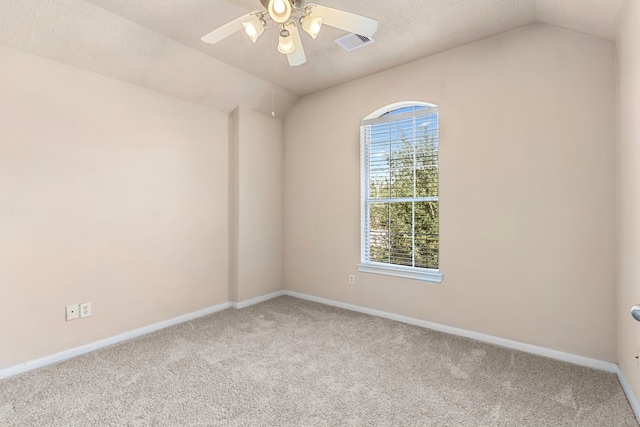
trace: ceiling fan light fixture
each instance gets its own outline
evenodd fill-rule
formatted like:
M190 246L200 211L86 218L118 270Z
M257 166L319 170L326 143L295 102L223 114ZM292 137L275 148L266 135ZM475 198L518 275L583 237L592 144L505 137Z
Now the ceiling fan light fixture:
M271 19L279 26L279 36L278 51L287 56L287 60L290 66L295 67L305 64L307 60L298 27L302 27L313 39L317 38L321 29L325 25L350 32L364 42L374 41L371 37L378 29L378 21L374 19L333 8L312 4L305 6L306 0L259 0L264 9L248 13L225 24L201 38L203 42L210 44L218 43L243 29L254 44L265 31L267 18Z
M242 24L246 33L252 41L254 43L256 43L257 39L263 34L266 26L266 23L262 17L258 15L253 15L251 20L247 22L243 22Z
M269 14L273 20L277 23L282 24L288 21L292 13L292 5L290 0L270 0L268 6L268 10Z
M291 36L290 32L283 27L280 32L278 48L279 52L286 55L293 53L295 51L296 47Z
M308 33L313 39L316 39L319 33L322 26L322 17L314 17L305 14L300 20L300 24L304 31Z

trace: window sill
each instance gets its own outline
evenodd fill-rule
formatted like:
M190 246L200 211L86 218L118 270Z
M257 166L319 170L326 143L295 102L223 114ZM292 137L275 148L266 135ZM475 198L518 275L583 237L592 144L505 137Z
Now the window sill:
M366 263L364 264L358 264L358 269L360 272L387 275L411 279L423 281L439 283L443 281L443 276L438 269L425 269L376 263Z

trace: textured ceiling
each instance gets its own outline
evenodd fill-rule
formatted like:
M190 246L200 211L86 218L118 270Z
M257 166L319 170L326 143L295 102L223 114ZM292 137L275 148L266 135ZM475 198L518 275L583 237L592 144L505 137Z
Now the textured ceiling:
M259 0L157 0L152 2L120 0L88 0L97 5L266 80L273 82L300 95L312 92L392 67L535 21L535 3L529 0L407 0L400 1L342 0L315 0L320 4L375 18L380 22L378 31L374 37L376 43L352 52L343 51L334 41L346 32L325 26L315 41L302 31L301 35L308 62L300 67L289 67L286 57L276 51L277 33L274 22L267 22L267 30L254 45L242 31L215 45L201 43L200 37L229 21L253 10L263 10Z
M536 16L539 21L589 35L612 41L615 39L617 19L620 12L627 0L537 0L536 5Z
M587 34L612 40L615 33L615 21L623 0L400 0L393 1L373 0L318 0L308 1L376 18L380 23L374 44L352 52L345 52L332 41L346 32L324 26L317 40L311 39L305 32L301 34L308 63L296 68L288 66L286 57L276 51L277 34L274 23L269 21L267 31L254 45L242 31L215 45L205 45L199 38L227 22L253 10L263 10L259 0L160 0L152 1L108 0L87 0L93 3L252 74L302 95L370 74L530 23L541 21Z
M273 22L268 22L266 32L254 45L242 31L215 45L202 44L200 37L233 19L254 10L263 10L259 0L1 0L0 5L0 43L23 50L226 111L242 103L264 112L271 111L271 92L276 89L276 110L285 114L299 96L396 66L533 22L542 22L613 41L617 16L626 0L312 0L320 4L379 19L380 25L373 44L351 52L345 52L332 41L346 32L324 26L316 41L301 31L302 39L308 62L300 67L289 67L286 58L276 51L277 33Z
M268 114L272 111L273 93L276 100L275 111L280 115L286 114L298 98L293 93L240 70L164 36L82 0L1 0L0 5L0 44L41 56L173 96L228 112L241 103Z

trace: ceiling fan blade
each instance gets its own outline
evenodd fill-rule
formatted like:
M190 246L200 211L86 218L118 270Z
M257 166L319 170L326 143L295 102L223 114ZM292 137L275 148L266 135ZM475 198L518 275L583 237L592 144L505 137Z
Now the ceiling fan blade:
M206 43L213 44L217 43L222 40L230 36L236 32L243 29L243 22L251 21L251 16L260 12L254 11L238 18L222 26L202 37L201 40Z
M294 51L287 55L288 61L290 66L298 66L306 63L306 57L298 29L296 24L286 26L289 31L296 47Z
M322 23L334 27L338 28L367 37L372 37L378 29L378 21L374 19L351 13L319 5L311 4L305 9L310 10L311 16L322 17Z

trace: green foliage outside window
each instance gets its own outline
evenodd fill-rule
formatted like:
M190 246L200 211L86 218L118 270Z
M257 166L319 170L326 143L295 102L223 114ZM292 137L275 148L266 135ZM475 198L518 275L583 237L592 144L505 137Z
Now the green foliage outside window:
M369 150L369 261L408 266L437 269L439 264L438 183L438 163L437 112L417 122L413 119L409 126L404 122L371 126L371 138Z

